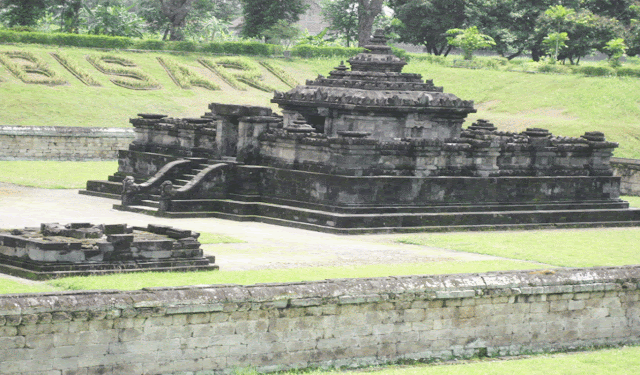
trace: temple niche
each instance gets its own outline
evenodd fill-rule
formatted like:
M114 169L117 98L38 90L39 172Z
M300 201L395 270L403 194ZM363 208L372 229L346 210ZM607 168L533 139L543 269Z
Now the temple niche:
M489 120L478 120L466 128L462 127L468 114L476 112L472 102L449 94L418 74L401 72L406 62L391 53L384 36L377 31L366 51L348 60L349 68L341 62L327 77L320 76L287 92L275 92L272 101L282 109L282 116L265 107L212 103L202 118L182 119L147 113L131 120L137 136L133 144L119 153L119 170L106 181L89 181L84 193L122 199L114 208L168 217L219 217L238 220L252 220L339 233L499 228L521 228L632 225L640 221L640 210L630 209L628 203L619 199L620 178L613 176L610 159L617 144L607 141L603 133L592 130L579 137L555 136L545 129L531 128L519 133L499 131Z

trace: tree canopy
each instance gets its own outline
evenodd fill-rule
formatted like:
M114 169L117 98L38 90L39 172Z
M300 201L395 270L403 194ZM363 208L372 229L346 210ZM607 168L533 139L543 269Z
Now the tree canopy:
M465 0L390 0L389 4L394 10L399 23L396 27L396 31L399 36L399 41L424 46L427 52L437 55L447 55L453 46L448 44L446 34L447 30L460 27L465 23Z
M273 27L281 20L291 23L297 22L302 14L306 11L307 7L303 0L242 0L244 22L242 28L242 35L246 37L263 37L265 32Z

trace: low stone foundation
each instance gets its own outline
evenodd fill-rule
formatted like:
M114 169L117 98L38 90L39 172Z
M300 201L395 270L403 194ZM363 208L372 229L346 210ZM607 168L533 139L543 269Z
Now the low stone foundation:
M622 195L640 196L640 160L635 159L613 158L611 160L611 165L614 171L614 175L621 177L620 191Z
M381 364L405 359L426 360L521 354L604 345L636 344L640 342L640 266L622 267L506 272L461 275L411 276L277 284L199 286L172 288L150 288L131 292L99 291L0 296L0 374L11 374L208 374L228 372L235 368L256 367L260 372L320 366L351 366Z
M199 233L166 226L148 224L147 228L137 227L129 227L125 224L107 224L95 225L88 223L74 223L63 225L56 223L45 223L39 228L0 230L0 272L32 279L45 279L59 277L145 271L190 271L218 269L214 257L205 258L198 242Z
M117 150L126 149L135 137L132 129L116 128L59 127L53 126L42 127L36 126L0 126L0 160L69 160L76 161L99 160L112 160L117 159Z

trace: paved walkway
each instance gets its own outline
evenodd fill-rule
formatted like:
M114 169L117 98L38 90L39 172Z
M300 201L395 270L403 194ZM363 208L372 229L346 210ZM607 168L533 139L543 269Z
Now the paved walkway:
M198 219L175 219L159 218L111 209L115 200L77 194L79 190L55 190L31 188L4 183L0 183L0 228L39 227L41 223L50 222L68 223L73 222L88 222L96 224L107 224L126 223L131 226L145 226L150 223L169 225L182 229L221 234L241 239L243 243L204 245L203 248L207 254L216 256L216 262L223 270L249 270L254 269L375 264L408 263L453 260L488 260L497 258L489 256L458 252L434 248L394 243L393 238L400 235L360 235L352 236L329 234L254 222L239 222L212 218Z

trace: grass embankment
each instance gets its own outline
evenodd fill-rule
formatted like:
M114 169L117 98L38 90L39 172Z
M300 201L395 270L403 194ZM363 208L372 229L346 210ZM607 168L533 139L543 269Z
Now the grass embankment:
M128 119L141 112L162 113L177 117L192 117L202 115L210 102L238 103L277 107L269 103L273 94L249 87L244 91L233 88L220 77L197 62L203 55L195 54L174 55L158 52L141 53L110 51L108 56L119 56L136 64L136 68L153 78L162 87L157 90L133 90L117 86L109 81L115 77L98 72L86 59L86 55L96 55L94 50L75 48L57 48L29 45L0 45L0 51L29 51L45 62L69 83L61 86L50 86L24 83L11 75L4 66L0 66L0 111L0 124L15 125L99 126L114 127L129 126ZM640 159L640 130L637 126L637 120L640 116L640 80L636 78L585 77L580 75L532 74L494 70L477 70L448 67L414 59L405 67L405 72L421 73L425 79L434 79L435 84L464 99L474 100L479 110L477 114L471 115L465 126L480 117L494 122L500 130L520 131L530 127L548 128L553 134L564 136L581 136L585 131L602 130L609 140L621 143L615 156ZM308 59L270 59L245 57L254 61L266 61L286 71L287 75L301 83L320 74L327 75L339 62L340 58ZM181 89L170 77L158 61L158 56L179 63L218 86L222 90L209 90L199 87ZM62 53L75 67L86 72L98 81L101 87L87 86L77 79L51 56L50 52ZM263 84L285 92L289 87L263 66L259 66ZM222 66L229 74L238 73L236 69Z
M436 247L459 251L490 255L513 259L532 261L563 267L619 266L624 265L640 264L640 232L640 228L608 228L604 229L560 230L525 231L422 234L401 237L397 241L402 243Z
M118 166L117 161L59 162L57 161L0 161L0 182L10 183L25 186L52 189L78 189L85 188L88 180L104 180L107 176L112 174L117 170Z
M352 371L316 371L304 372L308 375L359 375L363 374L384 375L509 375L516 374L539 375L634 375L640 373L640 347L626 347L618 349L611 349L573 353L563 353L548 355L538 355L523 359L507 360L486 360L464 361L460 363L455 363L386 367ZM289 372L282 375L297 374L297 372ZM245 375L255 375L250 372Z
M90 277L72 277L49 281L48 285L64 290L82 290L105 289L135 290L147 287L163 287L193 285L229 284L251 285L261 283L274 283L308 281L343 278L359 278L410 275L432 274L471 273L504 270L531 269L537 267L530 263L509 260L505 261L434 262L424 263L378 265L364 265L345 267L312 267L242 271L218 271L187 273L155 273L133 274L118 274Z

